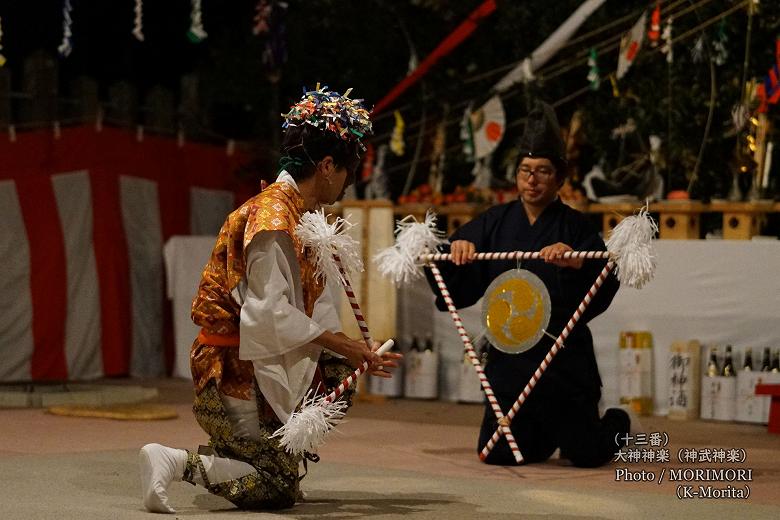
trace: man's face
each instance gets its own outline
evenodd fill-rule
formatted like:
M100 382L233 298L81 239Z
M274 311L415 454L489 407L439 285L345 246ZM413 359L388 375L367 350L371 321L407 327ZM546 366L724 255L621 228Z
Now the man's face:
M556 174L556 168L550 160L545 158L530 158L526 157L521 160L516 173L516 182L521 200L527 204L544 207L556 199L560 183Z
M337 166L333 160L332 156L326 156L319 162L315 173L316 183L316 191L319 204L331 205L342 198L348 185L347 181L349 176L347 168L343 166Z
M355 183L356 179L356 172L360 165L360 157L357 151L353 161L347 161L347 165L338 168L337 177L343 180L341 189L335 201L341 201L343 198L348 187Z
M354 175L352 175L348 172L347 168L342 166L337 168L334 177L335 178L333 195L335 195L331 203L342 200L345 194L346 188L354 182Z

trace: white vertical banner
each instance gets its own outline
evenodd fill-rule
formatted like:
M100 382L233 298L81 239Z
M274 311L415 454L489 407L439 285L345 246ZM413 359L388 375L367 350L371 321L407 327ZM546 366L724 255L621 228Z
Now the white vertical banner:
M208 262L216 241L214 237L194 236L173 236L166 242L163 250L166 272L166 288L167 296L172 302L172 312L175 346L175 356L172 376L191 379L190 360L190 349L201 328L194 324L191 318L191 309L193 300L197 294L199 282L204 268Z
M101 377L103 373L101 342L101 315L99 286L93 239L93 217L91 191L89 174L85 171L53 175L51 179L61 225L65 249L67 280L67 316L65 330L65 351L69 379L88 379Z
M127 318L132 320L132 350L130 368L131 375L141 377L163 376L165 366L162 340L163 330L162 326L163 318L162 308L164 291L163 284L162 226L160 217L157 182L128 176L120 176L121 211L128 251L130 271L131 308Z
M34 345L32 329L32 298L30 288L30 257L27 234L14 181L0 181L0 221L4 230L0 235L0 256L3 262L3 274L0 278L0 291L5 297L0 300L0 337L3 338L2 359L0 366L0 381L25 381L31 379L31 361Z

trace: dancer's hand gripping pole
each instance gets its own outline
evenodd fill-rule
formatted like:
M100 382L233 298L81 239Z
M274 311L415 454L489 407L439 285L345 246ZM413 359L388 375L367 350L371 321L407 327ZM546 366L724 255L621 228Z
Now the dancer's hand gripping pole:
M346 378L329 394L325 396L313 396L311 393L304 398L300 410L293 413L287 423L277 430L271 437L280 437L280 443L288 452L299 455L305 452L316 452L319 446L323 444L327 435L345 415L347 403L338 399L369 367L369 363L365 360L362 365ZM375 352L380 356L390 350L394 344L394 340L388 340Z
M337 399L352 385L357 378L368 370L369 366L368 362L364 361L362 365L346 378L329 394L322 399L331 402ZM390 339L385 342L377 349L376 354L380 356L380 357L391 349L394 345L394 340Z

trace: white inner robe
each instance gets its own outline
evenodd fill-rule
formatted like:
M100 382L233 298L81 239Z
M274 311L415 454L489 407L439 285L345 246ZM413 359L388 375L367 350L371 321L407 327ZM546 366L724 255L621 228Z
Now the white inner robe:
M279 231L258 232L247 248L246 278L239 284L233 295L241 306L239 358L252 362L260 391L280 420L286 422L311 385L322 347L311 342L326 330L333 332L340 332L340 321L336 307L337 281L329 281L314 306L312 319L305 314L300 271L292 240L286 233ZM287 182L297 189L295 182L286 172L281 172L276 182Z

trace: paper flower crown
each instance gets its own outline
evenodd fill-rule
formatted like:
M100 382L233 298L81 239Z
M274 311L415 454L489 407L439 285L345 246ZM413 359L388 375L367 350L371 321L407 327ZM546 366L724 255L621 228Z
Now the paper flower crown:
M316 89L311 91L304 90L302 98L292 106L287 114L282 114L284 121L282 125L285 128L309 124L321 130L333 132L342 139L349 142L357 142L361 149L366 150L361 141L363 137L372 133L372 127L368 111L363 105L363 99L352 99L348 97L352 89L348 89L343 95L337 92L328 90L327 86L320 88L319 83Z

